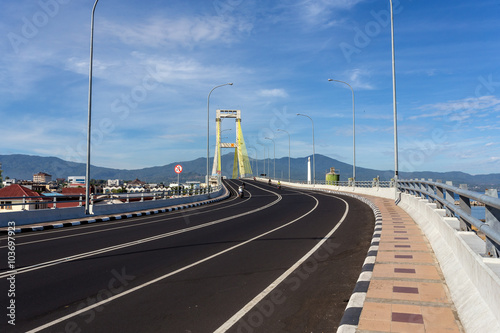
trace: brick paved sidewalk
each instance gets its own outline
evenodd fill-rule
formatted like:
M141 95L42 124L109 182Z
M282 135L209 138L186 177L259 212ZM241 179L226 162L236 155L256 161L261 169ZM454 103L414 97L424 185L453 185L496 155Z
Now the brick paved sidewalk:
M359 321L357 332L464 332L451 299L442 273L429 243L419 227L406 212L394 204L393 200L374 197L368 198L378 206L382 216L382 227L379 245L373 272Z

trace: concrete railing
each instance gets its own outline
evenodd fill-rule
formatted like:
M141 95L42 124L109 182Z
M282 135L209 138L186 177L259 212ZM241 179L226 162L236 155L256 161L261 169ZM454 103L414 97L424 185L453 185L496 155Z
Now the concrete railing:
M0 213L0 227L6 227L8 222L14 221L17 226L39 223L75 219L81 219L101 215L127 213L144 210L161 208L202 201L217 197L226 194L228 190L223 186L215 188L211 193L200 194L188 196L174 197L150 200L142 200L131 202L108 204L96 204L89 206L93 215L85 215L85 206L62 208L57 208L39 209L5 212ZM52 204L52 200L44 203ZM41 197L34 197L39 199Z
M446 209L440 208L434 203L417 195L402 193L398 205L405 210L422 229L431 245L442 270L453 301L466 332L500 332L500 259L496 258L485 257L485 242L472 231L459 231L459 220L455 217L446 217Z
M488 190L483 194L467 190L467 185L463 184L458 188L453 186L452 182L443 183L440 181L425 180L400 180L398 184L398 189L402 192L418 196L436 204L438 208L444 209L448 217L456 217L455 229L463 231L472 231L476 230L485 236L485 249L481 254L496 258L500 257L500 200L498 196L497 190ZM471 215L471 205L473 204L485 207L484 221L476 218Z
M284 186L306 189L317 190L328 190L358 194L363 194L392 199L396 199L396 188L394 187L392 182L378 182L374 181L364 182L356 182L354 187L353 185L347 182L338 182L338 184L330 184L322 183L310 184L303 182L295 182L279 181ZM261 178L260 176L257 180L264 182L268 182L269 178ZM277 185L278 181L272 179L270 184Z

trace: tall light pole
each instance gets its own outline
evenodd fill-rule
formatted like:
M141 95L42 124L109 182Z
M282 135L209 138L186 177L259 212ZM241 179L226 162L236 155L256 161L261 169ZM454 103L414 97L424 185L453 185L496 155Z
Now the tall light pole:
M396 87L395 64L395 57L394 34L394 23L393 6L393 2L394 1L390 0L391 26L391 33L392 55L392 66L393 88L393 104L394 138L394 151L395 175L396 187L397 189L398 171L398 146L397 123L397 110L396 91Z
M256 160L255 159L256 171L256 177L259 177L260 174L259 173L258 155L258 151L256 148L255 152Z
M267 150L267 170L270 175L270 154L268 146L267 148L266 146Z
M209 122L210 124L209 115L209 106L210 96L213 91L217 88L228 85L233 85L233 83L228 83L220 85L214 87L210 92L208 95L207 102L207 160L206 173L206 177L207 189L209 185Z
M277 131L281 131L286 133L288 134L289 142L289 154L288 158L289 166L288 164L289 168L288 167L289 178L288 176L289 180L288 181L290 182L290 154L290 136L289 132L285 131L287 130L277 129Z
M346 82L339 80L332 79L328 79L328 81L332 81L339 82L345 84L351 89L352 95L353 116L353 186L355 186L356 174L356 160L355 155L356 157L355 150L355 104L354 91L351 85Z
M308 116L304 114L297 113L297 116L302 116L306 117L310 119L312 123L312 128L313 146L313 185L315 185L315 151L314 134L314 123L311 117Z
M264 173L267 177L266 170L266 147L264 144L264 161L263 159L264 163L264 168L263 175Z
M274 169L273 174L273 178L276 179L275 174L275 141L273 139L266 137L264 138L270 140L273 142L274 148L274 154L273 163L274 167L273 167Z
M85 211L86 216L90 214L90 206L89 208L90 200L90 162L91 140L91 117L92 95L92 80L93 58L93 46L94 24L94 17L96 6L99 0L96 0L93 7L91 15L91 25L90 48L89 75L88 105L88 115L87 138L87 151L86 174Z

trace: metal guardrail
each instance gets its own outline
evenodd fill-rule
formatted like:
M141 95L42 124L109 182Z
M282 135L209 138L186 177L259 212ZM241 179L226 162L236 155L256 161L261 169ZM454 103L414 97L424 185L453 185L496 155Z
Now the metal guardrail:
M500 257L500 201L496 190L487 190L485 194L478 193L467 189L467 185L463 184L458 187L453 186L452 182L443 183L440 181L424 180L398 180L398 189L402 192L418 196L437 204L438 208L442 209L446 209L448 216L459 218L461 229L467 231L475 231L473 227L484 234L486 239L486 251L493 257ZM478 205L484 205L485 209L485 221L481 221L471 215L471 206L474 202ZM458 195L458 201L455 199Z
M172 190L147 192L125 193L92 194L90 200L91 204L105 203L106 204L114 204L113 200L118 200L123 203L128 203L132 201L166 200L170 198L176 198L184 196L193 196L206 194L216 192L220 190L221 186L210 186L209 188L191 189L186 188L179 190L176 189ZM22 206L20 210L51 209L56 209L58 204L65 203L78 203L78 207L85 205L85 198L83 194L81 195L37 196L9 197L0 198L0 212L20 211L17 209L13 209L13 206Z
M398 180L397 187L399 191L419 196L432 202L437 204L438 208L446 210L448 216L458 218L461 223L461 229L467 231L478 231L484 234L486 239L486 251L493 257L500 257L500 201L496 190L490 190L485 194L478 193L467 189L467 185L463 184L458 187L453 186L452 182L443 183L440 181L423 180ZM315 185L327 185L349 187L372 188L394 188L396 184L395 180L387 181L381 181L375 179L371 181L316 181ZM485 206L485 221L480 220L471 215L472 210L471 207L474 202L478 205ZM308 181L292 181L293 183L304 184L308 184ZM286 179L271 179L274 181L280 180L284 182L289 181ZM458 201L454 198L458 195Z
M349 187L376 188L391 188L395 187L395 181L382 181L375 179L371 181L351 181L353 180L345 181L320 181L316 180L315 185L327 185ZM313 185L312 181L309 184L306 180L300 181L292 180L289 182L300 184L308 184ZM270 178L274 181L288 182L288 179L280 178ZM268 177L258 177L260 178L269 179Z

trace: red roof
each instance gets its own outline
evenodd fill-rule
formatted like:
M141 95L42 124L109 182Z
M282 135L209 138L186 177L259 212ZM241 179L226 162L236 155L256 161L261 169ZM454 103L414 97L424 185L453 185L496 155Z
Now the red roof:
M62 190L62 194L67 195L73 195L86 194L86 188L63 188Z
M13 184L11 185L0 189L0 198L13 197L21 197L25 196L30 197L40 196L38 193L18 184Z
M128 185L145 185L146 183L142 181L140 181L137 177L135 180L128 183Z

